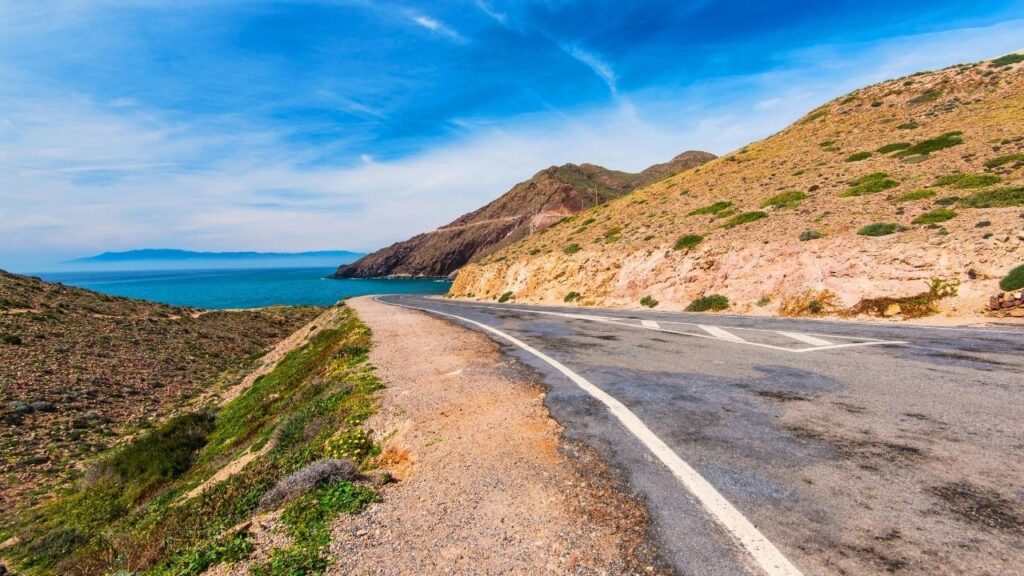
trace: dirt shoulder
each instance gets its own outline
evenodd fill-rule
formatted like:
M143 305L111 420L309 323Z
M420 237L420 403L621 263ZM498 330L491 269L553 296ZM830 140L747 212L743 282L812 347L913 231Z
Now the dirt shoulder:
M547 415L542 391L527 372L500 354L498 346L486 337L418 312L384 305L367 297L347 301L374 333L370 360L387 386L382 393L380 411L367 422L385 447L380 462L398 481L385 487L382 500L359 516L340 518L333 530L330 574L541 574L613 574L665 572L646 536L647 515L639 502L615 489L602 464L585 448L561 442L559 425Z

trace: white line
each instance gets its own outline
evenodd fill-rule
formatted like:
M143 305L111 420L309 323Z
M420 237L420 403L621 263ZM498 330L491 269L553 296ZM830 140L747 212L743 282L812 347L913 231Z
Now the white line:
M745 340L727 331L715 326L703 325L698 325L701 329L719 339L727 340L735 342L746 342Z
M806 334L792 332L778 331L779 334L783 335L814 346L833 346L832 342Z
M651 320L641 320L641 325L648 328L660 328L659 324L655 321Z
M430 309L384 302L396 306L425 311L457 319L497 335L543 360L571 380L582 389L605 405L615 417L661 461L705 508L739 543L752 557L768 576L802 576L801 572L737 509L705 479L650 430L641 420L622 403L551 357L508 334L479 322L455 315Z

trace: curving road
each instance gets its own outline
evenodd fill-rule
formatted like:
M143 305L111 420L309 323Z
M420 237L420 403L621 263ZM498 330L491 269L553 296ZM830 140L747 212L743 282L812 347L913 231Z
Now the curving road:
M568 437L596 448L620 475L622 483L645 500L651 516L651 531L666 559L681 574L1024 574L1024 329L959 329L700 314L489 304L409 296L383 296L381 302L422 310L488 334L520 361L538 371L549 392L545 403Z

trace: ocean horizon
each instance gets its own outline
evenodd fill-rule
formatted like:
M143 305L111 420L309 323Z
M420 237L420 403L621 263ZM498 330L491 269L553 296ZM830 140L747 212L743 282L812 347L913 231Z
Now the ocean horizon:
M32 274L45 280L116 296L121 296L180 306L213 309L255 308L279 305L328 305L347 298L366 295L395 293L439 295L447 293L450 281L434 279L337 279L327 278L336 268L316 267L287 268L134 270L36 272Z

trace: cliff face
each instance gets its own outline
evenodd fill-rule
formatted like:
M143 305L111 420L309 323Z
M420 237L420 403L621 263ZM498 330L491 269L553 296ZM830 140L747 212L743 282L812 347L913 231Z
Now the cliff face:
M935 305L949 316L976 315L988 307L989 297L999 292L999 280L1024 259L1024 61L1008 58L915 75L867 87L821 106L781 132L707 164L636 191L498 251L461 268L450 295L487 300L511 291L518 302L561 303L566 299L592 305L638 307L641 298L651 295L661 309L682 309L699 297L720 293L729 299L732 310L762 314L828 311L857 313L866 310L904 317L914 301L891 302L928 292L933 277L957 286L953 297L947 288Z
M342 265L335 274L337 278L399 276L446 277L475 258L534 234L565 217L624 195L635 189L701 165L715 158L711 153L691 151L679 155L667 163L655 165L637 174L614 171L590 164L557 166L540 171L529 180L518 184L499 198L475 211L464 215L447 225L375 252L349 265Z

